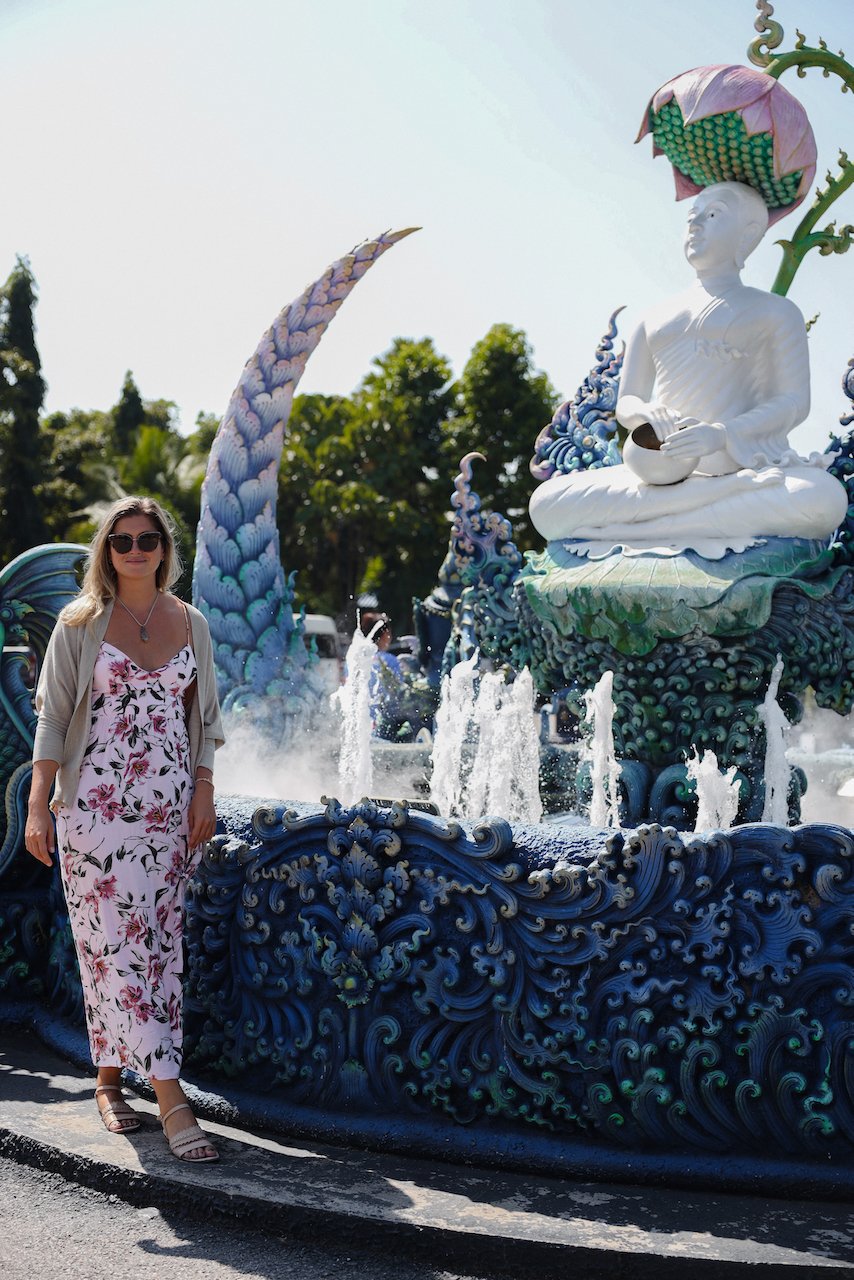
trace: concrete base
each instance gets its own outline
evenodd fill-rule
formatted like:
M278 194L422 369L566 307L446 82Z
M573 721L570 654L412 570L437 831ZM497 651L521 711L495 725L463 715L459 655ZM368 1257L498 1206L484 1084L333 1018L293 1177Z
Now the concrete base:
M815 1276L819 1270L854 1277L854 1212L847 1205L672 1191L528 1177L298 1142L205 1121L223 1156L219 1165L191 1165L172 1158L161 1135L152 1103L134 1102L144 1119L141 1131L127 1137L108 1134L95 1113L92 1077L43 1046L29 1031L4 1031L0 1063L0 1153L139 1204L187 1208L187 1212L234 1216L315 1234L322 1231L376 1245L387 1239L389 1247L428 1249L443 1266L513 1267L517 1274L571 1268L586 1277L703 1276L730 1276L748 1269L751 1275Z

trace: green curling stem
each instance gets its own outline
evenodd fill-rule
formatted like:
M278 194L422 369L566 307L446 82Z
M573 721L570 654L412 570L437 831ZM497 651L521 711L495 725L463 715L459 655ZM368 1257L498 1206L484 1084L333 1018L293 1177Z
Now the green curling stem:
M817 222L824 217L835 202L854 182L854 165L847 164L836 178L832 179L801 221L790 241L779 241L783 252L783 259L772 287L772 292L785 296L804 257L813 248L845 252L851 241L844 234L838 237L827 231L814 232ZM779 55L772 54L765 68L766 73L777 80L790 67L795 67L801 76L808 67L820 67L825 74L834 73L843 81L844 89L854 91L854 69L842 56L823 49L804 47Z

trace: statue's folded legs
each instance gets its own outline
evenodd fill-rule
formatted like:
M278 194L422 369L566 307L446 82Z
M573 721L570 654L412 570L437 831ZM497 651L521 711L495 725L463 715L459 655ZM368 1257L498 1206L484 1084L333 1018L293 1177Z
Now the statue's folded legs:
M847 495L841 483L818 466L767 467L757 472L747 469L720 476L695 475L676 485L647 485L622 466L552 478L540 485L531 498L530 511L533 524L545 539L612 540L632 544L677 545L688 550L694 540L718 539L732 547L760 537L827 538L843 522L847 511Z

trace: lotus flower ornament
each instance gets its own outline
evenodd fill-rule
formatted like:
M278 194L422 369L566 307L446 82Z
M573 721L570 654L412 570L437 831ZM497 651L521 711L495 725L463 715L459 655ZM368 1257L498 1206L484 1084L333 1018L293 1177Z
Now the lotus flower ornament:
M660 87L649 102L637 141L652 132L654 155L665 154L673 166L678 200L693 196L705 187L723 181L743 182L760 192L769 210L769 223L773 223L800 204L810 190L816 171L816 142L805 111L799 101L773 77L764 72L740 65L713 65L684 72Z

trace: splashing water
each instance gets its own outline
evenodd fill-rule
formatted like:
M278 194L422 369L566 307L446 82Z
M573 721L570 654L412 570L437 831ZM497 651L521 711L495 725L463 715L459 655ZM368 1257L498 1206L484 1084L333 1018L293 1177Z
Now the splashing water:
M699 753L695 747L687 764L687 777L695 783L698 800L698 810L694 829L698 832L713 830L729 830L735 821L739 802L739 787L736 781L736 769L734 765L724 772L719 769L716 754L710 750Z
M496 790L494 783L496 766L495 753L503 736L499 721L501 713L503 679L500 674L487 672L481 676L479 690L472 709L473 738L477 745L473 761L465 787L464 812L476 818L493 811L490 802Z
M516 816L527 823L538 823L542 820L543 810L539 788L539 770L540 752L538 722L532 714L535 703L535 688L530 670L526 666L519 674L511 686L505 686L505 695L502 707L501 734L494 763L494 787L503 786L502 778L511 778L512 798L516 806L513 815L507 815L512 821ZM490 796L490 811L497 812L497 797L494 801Z
M474 684L479 654L476 650L471 658L454 666L449 675L442 677L440 699L435 720L435 734L431 759L432 769L430 795L440 812L448 816L459 815L462 811L464 784L463 758L475 699Z
M599 827L619 827L619 808L618 785L621 770L615 754L613 731L613 671L605 671L593 689L584 694L587 718L592 724L592 734L588 747L591 764L592 793L589 818L591 825Z
M786 742L790 725L776 699L784 667L782 656L778 655L772 673L766 697L758 710L766 731L766 749L764 770L765 794L762 821L784 826L788 826L788 794L791 770L786 757Z
M371 751L372 720L371 709L371 675L374 658L378 650L372 639L374 633L383 623L379 622L368 637L357 627L346 655L347 678L344 685L331 696L331 701L340 708L342 720L338 775L339 798L347 805L371 794L373 787L373 767Z
M537 823L543 815L539 791L539 746L534 709L534 686L526 667L509 686L500 673L483 673L476 691L478 653L469 660L458 664L443 680L432 759L431 797L443 815L476 819L488 814L512 821Z

